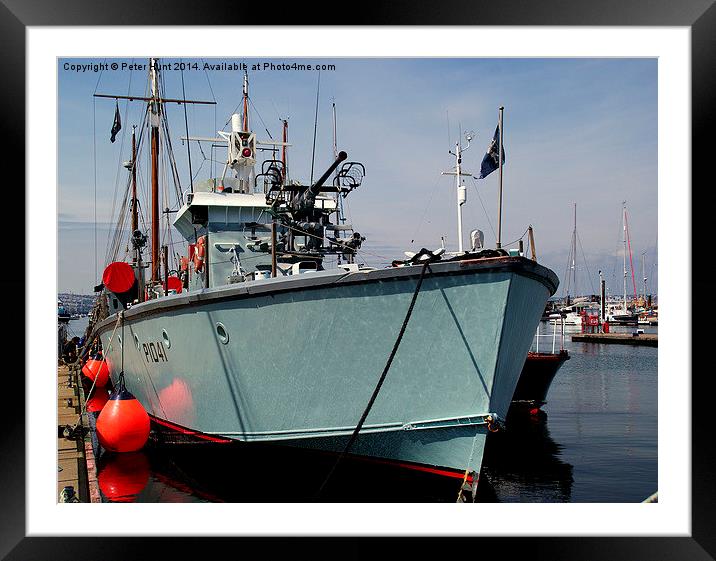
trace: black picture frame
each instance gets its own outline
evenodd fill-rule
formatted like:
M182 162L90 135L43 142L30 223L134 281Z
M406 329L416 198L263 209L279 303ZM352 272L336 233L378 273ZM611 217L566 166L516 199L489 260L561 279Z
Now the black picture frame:
M710 184L710 139L716 130L716 118L713 107L716 94L716 7L713 0L670 1L628 0L595 2L587 0L549 0L532 3L510 0L499 2L463 2L452 0L419 4L403 0L383 5L376 3L348 6L295 3L281 9L281 16L269 15L256 4L245 15L235 2L221 1L206 3L185 0L142 2L136 0L108 3L85 0L54 2L47 0L2 0L0 7L0 34L3 84L0 89L3 132L6 139L2 161L6 168L19 174L13 185L24 184L25 140L25 32L27 26L70 25L193 25L360 24L455 25L684 26L691 27L692 87L692 186L703 185L682 196L692 196L692 255L675 255L675 262L691 257L695 267L702 266L701 243L708 240L714 197ZM232 556L263 553L254 546L270 547L270 556L299 554L298 548L308 547L314 556L323 552L335 557L366 557L396 546L406 556L413 547L427 553L424 539L376 538L323 539L319 544L303 538L251 538L25 537L25 386L21 371L27 376L42 375L19 364L4 376L0 431L0 557L9 560L45 559L70 560L146 559L158 555L166 559L204 558L220 551ZM692 419L674 418L672 422L692 425L692 512L691 537L540 537L432 538L429 546L438 548L441 555L523 557L557 560L704 560L716 558L716 477L716 443L710 428L710 368L696 369L707 345L705 328L693 322L692 327L692 366L685 362L684 371L668 373L688 379L692 367ZM13 256L13 267L0 280L10 318L25 317L31 328L32 320L21 312L19 294L26 294L23 261ZM5 231L16 255L22 252L16 241L25 239L16 217L26 216L24 192L6 185L3 196L10 229ZM692 274L692 294L709 295L714 283L705 275ZM9 354L20 360L36 342L26 339L23 348L13 348ZM13 328L21 335L25 327L13 319Z

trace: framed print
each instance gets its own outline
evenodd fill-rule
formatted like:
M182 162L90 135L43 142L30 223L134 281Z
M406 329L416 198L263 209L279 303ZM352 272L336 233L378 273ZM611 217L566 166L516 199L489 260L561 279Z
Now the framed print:
M455 547L472 555L525 555L547 559L714 559L714 445L710 433L708 368L695 368L705 345L702 322L711 284L705 267L711 198L706 177L713 117L716 10L709 0L691 1L678 8L635 1L602 8L553 2L530 10L516 4L360 7L349 22L315 22L311 14L290 7L277 20L224 2L210 7L181 2L163 6L4 1L0 8L5 52L3 102L8 170L24 170L7 187L8 303L25 294L24 342L7 348L24 363L6 376L6 406L3 410L1 555L8 559L146 557L150 552L187 558L261 541L261 547L329 547L368 555L391 542L398 547ZM111 365L109 400L142 403L163 445L179 434L213 444L249 440L289 443L293 455L268 452L262 463L206 447L186 463L172 455L164 472L151 457L142 484L125 494L106 484L114 455L98 454L93 502L69 505L57 500L53 419L61 403L52 384L56 320L51 300L86 288L108 296L93 360ZM568 385L557 376L548 398L519 400L514 393L523 360L560 345L556 316L540 324L551 298L564 295L581 323L571 336L609 335L630 345L586 344L561 367L574 375ZM656 312L647 283L662 290L661 350L634 344L656 339ZM433 499L430 477L450 476L457 500ZM225 313L232 306L254 319L257 332L248 337ZM342 379L323 368L322 337L341 361ZM98 196L109 218L131 219L135 240L97 215ZM203 336L180 319L185 312L204 313L210 322ZM506 413L527 402L524 428L510 433ZM93 451L123 449L101 430ZM201 370L241 371L243 377L208 380ZM574 296L601 293L592 315ZM317 476L305 449L328 456ZM341 316L326 311L331 300L355 307ZM460 389L470 382L487 396L485 404ZM451 373L462 369L480 374L451 385ZM212 344L200 357L187 347L204 339ZM480 291L462 279L480 268ZM344 283L322 266L330 254ZM489 345L477 337L488 324L495 328ZM580 191L590 194L584 207L568 198ZM259 327L280 335L263 345ZM414 469L412 478L390 471L395 465ZM522 184L503 194L503 165L507 180ZM156 183L175 189L160 202ZM288 317L295 306L299 298L304 319ZM363 180L376 182L362 203ZM431 383L444 385L432 395L420 390ZM390 412L412 408L409 421ZM509 383L497 380L501 371L514 372ZM564 414L556 403L580 404ZM273 376L269 392L255 386ZM364 459L380 459L373 472ZM14 261L22 247L25 267Z

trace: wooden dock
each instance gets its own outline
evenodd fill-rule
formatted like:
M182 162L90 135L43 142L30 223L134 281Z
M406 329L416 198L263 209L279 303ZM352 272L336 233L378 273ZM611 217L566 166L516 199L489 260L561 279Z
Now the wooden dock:
M624 344L628 345L658 347L658 334L642 334L636 335L621 333L585 333L572 335L571 340L574 342L585 342L603 344Z
M57 461L58 465L57 488L57 502L101 502L96 474L95 460L89 433L89 426L86 412L82 416L77 431L81 436L77 438L68 438L63 435L66 426L74 426L85 405L85 397L79 379L79 370L70 370L66 365L58 366L57 386L58 404L58 414ZM72 487L75 499L62 491L67 487Z

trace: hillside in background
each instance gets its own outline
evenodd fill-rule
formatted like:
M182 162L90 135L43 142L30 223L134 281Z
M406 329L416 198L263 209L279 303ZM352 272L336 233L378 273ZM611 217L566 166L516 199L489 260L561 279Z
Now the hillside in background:
M88 314L91 310L95 297L94 295L84 295L68 293L59 293L58 298L63 304L68 313L73 314Z

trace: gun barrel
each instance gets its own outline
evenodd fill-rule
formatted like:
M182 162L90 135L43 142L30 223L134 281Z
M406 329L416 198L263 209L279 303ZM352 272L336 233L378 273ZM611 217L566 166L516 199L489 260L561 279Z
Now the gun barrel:
M340 151L336 159L327 170L309 189L315 197L318 193L320 188L335 170L341 162L347 159L347 153L344 151Z

